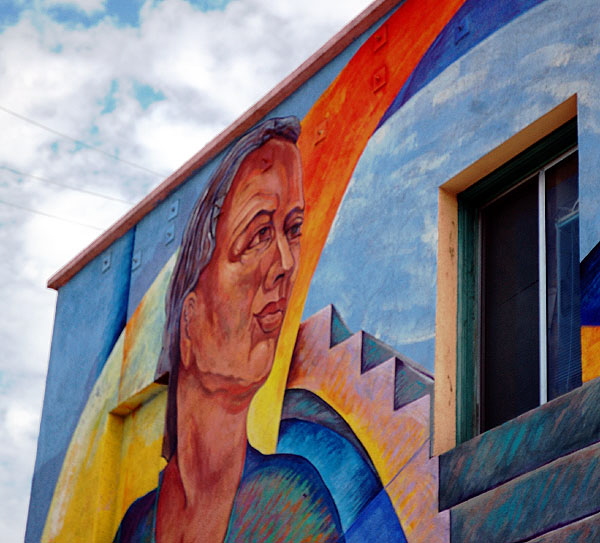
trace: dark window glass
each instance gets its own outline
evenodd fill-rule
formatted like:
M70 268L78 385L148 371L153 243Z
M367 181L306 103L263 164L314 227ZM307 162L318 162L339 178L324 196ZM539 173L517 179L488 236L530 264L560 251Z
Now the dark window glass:
M539 304L538 231L538 181L536 176L496 200L481 210L482 275L481 280L482 343L481 348L481 430L485 431L537 406L539 401Z
M549 169L545 172L546 192L546 264L547 286L547 336L548 400L552 399L581 385L580 303L579 290L579 224L578 203L577 152L568 157Z

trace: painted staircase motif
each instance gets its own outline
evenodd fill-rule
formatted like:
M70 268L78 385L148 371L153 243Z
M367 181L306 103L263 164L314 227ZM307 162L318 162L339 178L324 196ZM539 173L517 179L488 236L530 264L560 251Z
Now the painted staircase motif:
M316 397L309 420L336 432L352 443L367 467L374 468L376 477L387 494L409 542L449 542L449 512L438 513L438 458L430 458L430 398L433 387L433 378L427 371L366 332L351 333L334 307L330 305L309 318L300 327L289 372L281 429L285 429L286 419L298 418L298 402L303 401L308 405L308 395ZM360 525L364 519L365 525L360 537L365 538L368 521L359 516L347 534L348 540L360 541L359 536L349 537L354 532L360 533ZM369 498L375 505L374 489ZM319 407L319 400L331 408ZM362 503L366 511L371 505Z

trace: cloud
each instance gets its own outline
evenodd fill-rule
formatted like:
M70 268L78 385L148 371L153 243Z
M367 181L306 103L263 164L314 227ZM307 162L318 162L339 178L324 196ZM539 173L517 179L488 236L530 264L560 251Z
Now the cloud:
M32 470L42 401L38 397L40 383L30 375L21 376L12 376L8 385L10 389L0 391L0 425L3 435L3 445L0 449L0 482L2 505L2 520L3 540L11 543L23 540Z

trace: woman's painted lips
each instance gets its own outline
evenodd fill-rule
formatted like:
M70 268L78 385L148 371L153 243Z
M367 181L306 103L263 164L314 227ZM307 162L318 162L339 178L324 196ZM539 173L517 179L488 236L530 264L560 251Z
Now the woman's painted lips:
M255 316L262 331L266 334L270 334L276 331L281 327L285 313L287 302L286 298L282 298L276 302L270 302L257 314Z

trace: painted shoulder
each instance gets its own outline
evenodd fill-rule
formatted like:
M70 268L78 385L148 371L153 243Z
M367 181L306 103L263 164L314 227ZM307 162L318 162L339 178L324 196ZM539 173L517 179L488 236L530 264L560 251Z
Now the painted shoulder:
M267 541L290 542L306 541L317 542L343 542L344 538L339 515L330 493L318 472L310 462L302 457L290 454L263 455L250 447L241 483L235 500L226 541L230 542L243 540L257 542Z
M158 489L154 489L147 494L138 499L130 506L122 520L114 539L113 543L155 543L154 532Z

